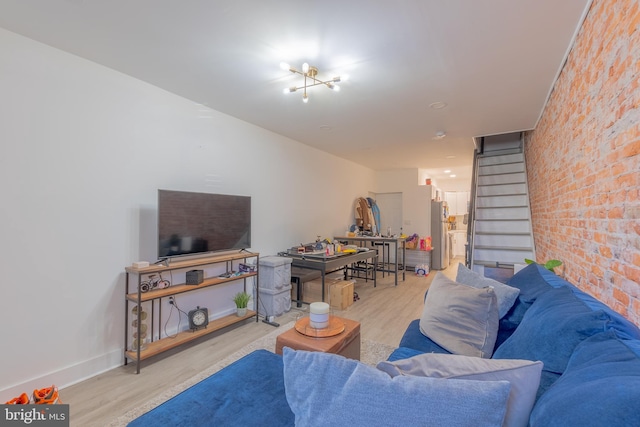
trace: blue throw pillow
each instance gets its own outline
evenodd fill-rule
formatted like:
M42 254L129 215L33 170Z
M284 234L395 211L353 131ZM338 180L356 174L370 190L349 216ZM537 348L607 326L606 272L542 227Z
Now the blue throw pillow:
M602 310L593 311L575 296L567 286L559 288L553 288L540 295L525 314L523 320L515 331L495 352L493 357L497 359L525 359L534 361L539 360L543 362L545 371L562 374L575 347L583 340L591 336L606 330L609 318Z
M531 264L520 271L507 281L506 285L516 288L520 290L519 294L511 308L506 315L501 318L500 325L500 329L515 329L523 319L525 313L537 298L544 293L552 288L541 274L541 270L544 268L537 264Z
M521 302L532 304L537 297L553 287L547 282L542 274L543 267L537 264L530 264L509 279L506 284L509 286L514 287L520 290L518 298Z
M587 339L577 346L569 362L565 372L546 393L542 395L535 406L530 418L530 427L545 427L574 425L583 427L594 426L640 426L640 411L638 407L640 400L640 340L620 340L614 331L610 330Z
M505 415L510 386L509 381L483 381L400 376L393 378L381 371L357 361L332 354L317 352L295 351L285 347L283 355L285 390L288 403L295 416L295 425L303 427L342 426L356 427L385 426L501 426Z
M583 302L587 306L593 310L603 310L611 319L610 327L616 330L618 337L625 339L640 339L640 330L638 327L623 316L597 299L574 286L564 279L550 271L542 268L539 272L540 276L552 287L556 287L568 286L577 298Z

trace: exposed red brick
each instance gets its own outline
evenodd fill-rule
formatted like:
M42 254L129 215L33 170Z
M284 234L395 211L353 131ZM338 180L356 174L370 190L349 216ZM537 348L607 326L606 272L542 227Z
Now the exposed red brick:
M525 149L536 254L539 260L557 258L564 261L566 278L626 316L636 324L640 324L640 188L640 42L640 0L594 0L550 96L544 111L534 131L525 133Z
M618 301L625 306L628 306L630 302L630 298L627 294L622 291L618 289L614 288L613 291L613 297Z

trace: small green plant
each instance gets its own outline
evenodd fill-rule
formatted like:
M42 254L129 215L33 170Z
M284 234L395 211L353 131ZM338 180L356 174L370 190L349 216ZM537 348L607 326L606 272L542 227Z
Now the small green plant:
M555 259L551 259L553 260L548 260L546 263L542 264L543 267L555 273L554 269L557 267L561 266L563 264L562 261ZM528 264L537 263L534 261L529 259L525 259L525 262Z
M233 301L235 302L237 308L247 308L249 300L251 299L251 295L245 292L239 292L233 297Z

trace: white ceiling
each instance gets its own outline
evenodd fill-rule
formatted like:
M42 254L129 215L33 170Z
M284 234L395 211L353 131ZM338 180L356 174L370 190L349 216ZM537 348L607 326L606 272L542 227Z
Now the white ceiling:
M405 168L424 169L445 190L450 180L443 171L450 168L458 180L470 180L474 137L525 130L534 128L590 0L333 0L325 1L281 0L0 0L0 26L120 71L204 105L301 142L377 170ZM299 69L304 61L318 67L321 80L348 73L350 79L342 84L340 93L322 87L310 88L308 104L302 104L302 93L283 94L283 88L300 84L302 79L280 69L279 64L284 61ZM434 101L448 104L441 110L429 108ZM433 140L437 131L447 132L443 140Z

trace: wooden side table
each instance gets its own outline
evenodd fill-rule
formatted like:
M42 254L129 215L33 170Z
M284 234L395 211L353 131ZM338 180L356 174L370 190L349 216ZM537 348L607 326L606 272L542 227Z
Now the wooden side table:
M276 340L276 353L282 355L284 346L297 350L316 351L341 355L350 359L360 360L360 323L356 321L344 318L333 316L334 318L344 322L345 330L341 333L335 336L319 338L307 336L299 332L293 328L279 335Z

